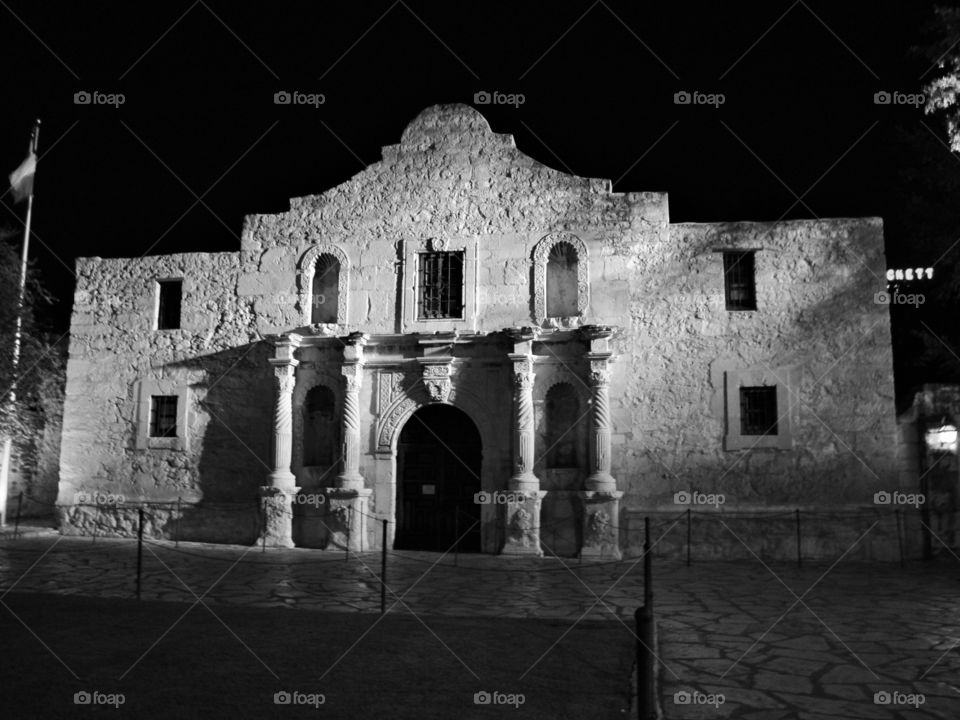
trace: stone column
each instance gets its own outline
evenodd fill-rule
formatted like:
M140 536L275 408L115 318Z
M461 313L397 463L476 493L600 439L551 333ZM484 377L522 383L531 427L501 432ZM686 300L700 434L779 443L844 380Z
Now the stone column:
M354 332L346 338L344 348L344 360L341 371L344 381L342 438L342 471L335 479L335 486L326 489L327 509L325 520L330 534L328 549L347 547L354 552L367 549L366 531L369 500L373 490L365 488L365 480L360 471L361 424L360 419L360 391L363 377L364 349L369 336L360 332Z
M592 401L590 436L590 472L585 481L582 495L583 511L583 543L581 550L581 558L610 559L620 559L619 538L619 501L624 492L617 490L616 482L611 473L612 464L611 447L612 424L610 414L609 386L610 382L609 362L612 355L608 342L613 332L612 327L586 326L581 329L581 337L589 343L589 351L584 355L589 365L588 380L591 389Z
M301 336L294 334L274 338L275 357L268 360L274 369L276 395L273 419L273 470L268 476L268 484L260 487L263 500L264 523L261 529L260 543L274 547L293 547L292 530L292 500L300 488L296 486L296 479L290 468L292 455L292 395L295 384L295 370L299 362L294 357L295 350L300 346Z
M512 380L513 388L513 417L514 423L513 472L508 482L508 492L501 503L498 492L491 495L505 510L503 518L505 530L504 554L525 555L543 555L539 539L542 498L547 494L540 490L540 482L534 472L535 429L532 394L535 377L533 366L532 346L537 333L531 328L511 328L505 332L513 342L514 352L507 355L513 364Z
M531 354L512 353L508 356L513 363L513 397L514 433L514 470L509 482L509 489L518 491L539 490L539 480L534 473L533 468L534 462L535 430L532 393L535 376Z
M359 470L360 442L360 407L359 394L363 376L363 350L368 337L362 333L353 333L347 338L344 350L344 361L341 371L344 382L342 440L342 472L336 477L336 487L344 489L359 489L364 487L364 479Z

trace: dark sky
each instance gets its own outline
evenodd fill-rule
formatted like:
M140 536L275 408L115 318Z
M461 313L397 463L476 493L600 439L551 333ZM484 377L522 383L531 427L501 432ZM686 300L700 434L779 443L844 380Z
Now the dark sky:
M144 3L112 2L54 3L6 0L0 3L0 38L4 59L0 165L6 175L23 159L33 117L42 117L32 253L61 302L52 315L57 325L67 327L74 257L236 249L244 214L282 211L288 197L322 192L379 159L381 146L397 142L405 125L424 107L441 102L470 102L479 90L524 94L524 105L481 107L495 131L513 133L522 150L548 165L584 176L612 178L617 191L668 190L673 221L767 220L807 217L885 215L897 173L894 134L897 125L925 123L942 135L941 123L912 107L875 105L876 91L918 93L930 63L910 49L933 12L927 2L716 2L699 4L620 2L443 2L284 3L217 1ZM275 92L323 93L326 102L319 107L274 105ZM724 93L722 107L675 105L675 92ZM77 91L124 94L123 106L76 105ZM0 226L19 228L25 205L12 206L6 196Z

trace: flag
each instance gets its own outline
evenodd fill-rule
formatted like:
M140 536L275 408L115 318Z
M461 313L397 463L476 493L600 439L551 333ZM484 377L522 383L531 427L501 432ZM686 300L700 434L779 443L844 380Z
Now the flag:
M37 160L35 153L31 150L26 158L17 169L12 172L9 176L12 192L17 203L33 194L33 183Z

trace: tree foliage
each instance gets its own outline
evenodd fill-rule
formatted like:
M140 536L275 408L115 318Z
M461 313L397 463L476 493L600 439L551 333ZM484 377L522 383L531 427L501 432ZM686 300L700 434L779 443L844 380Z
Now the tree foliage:
M17 372L13 367L13 352L17 313L22 233L7 230L0 233L0 394L0 437L13 437L20 465L33 468L40 446L44 426L61 416L64 393L67 338L51 332L39 319L54 297L43 287L34 264L29 264L22 316L21 349ZM15 391L16 403L10 404L11 390Z

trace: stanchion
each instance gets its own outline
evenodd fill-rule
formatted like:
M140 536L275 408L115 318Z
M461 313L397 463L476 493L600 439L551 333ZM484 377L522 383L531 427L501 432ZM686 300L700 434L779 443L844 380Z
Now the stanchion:
M16 540L19 536L19 525L22 507L23 491L21 490L18 496L17 514L15 519L14 538Z
M644 553L644 604L634 612L637 629L636 659L637 669L638 719L643 720L656 720L655 676L656 660L654 654L654 624L651 557L650 550L649 518L645 518L644 528L645 538L643 547Z
M797 555L798 567L802 567L802 544L800 520L800 510L798 507L795 511L796 525L796 537Z
M689 507L686 512L687 518L687 536L686 559L686 564L688 568L691 563L691 545L692 529L691 525L692 521L691 519L692 515Z
M179 542L181 533L180 528L180 522L182 514L181 505L181 496L178 496L177 505L176 531L175 547L179 547Z
M141 583L142 561L143 535L143 509L142 505L138 510L139 525L138 530L138 543L137 566L136 594L138 602L141 598Z
M266 545L266 540L268 523L267 516L267 499L264 497L262 505L262 553L265 553Z
M650 608L652 613L653 594L652 585L652 565L650 539L650 522L649 517L645 517L644 522L644 530L645 536L643 549L644 553L644 604Z
M895 510L895 515L897 535L898 547L900 562L900 567L904 568L904 551L901 526L901 517L899 508Z
M386 592L387 553L387 519L382 519L382 546L381 569L381 615L385 614Z
M345 562L349 562L349 554L351 534L353 519L353 506L349 505L347 514L348 518L345 538Z

